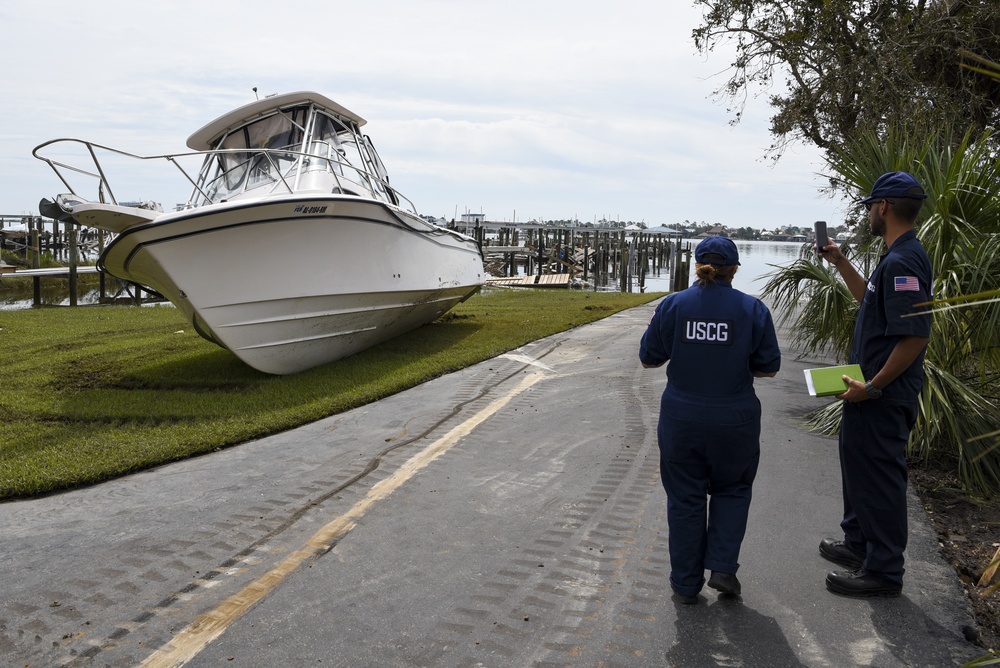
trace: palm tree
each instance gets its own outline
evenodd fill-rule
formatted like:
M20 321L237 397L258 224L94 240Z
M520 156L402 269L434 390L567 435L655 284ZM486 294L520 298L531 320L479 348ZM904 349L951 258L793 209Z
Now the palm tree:
M932 138L918 144L891 130L883 137L868 136L827 156L833 186L847 193L868 193L880 174L901 169L915 174L929 194L917 232L931 260L934 276L933 330L925 358L926 379L920 398L920 413L909 443L909 457L923 461L941 453L953 458L961 481L971 493L1000 491L1000 411L997 388L1000 380L1000 312L993 299L1000 294L1000 160L988 150L987 137L972 142L968 135L954 147L944 139ZM807 353L824 352L846 360L858 307L839 277L828 267L801 259L789 269L772 273L763 293L793 326L795 342ZM882 249L882 240L866 233L859 208L852 220L859 243L843 248L862 274L869 276ZM836 402L810 415L811 426L825 433L835 433L839 425L840 405ZM967 298L974 294L980 299L965 302L965 308L953 308L950 303Z

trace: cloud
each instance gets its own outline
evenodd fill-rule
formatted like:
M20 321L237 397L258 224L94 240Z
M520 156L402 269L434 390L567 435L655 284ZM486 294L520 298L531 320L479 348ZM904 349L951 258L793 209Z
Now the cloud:
M0 138L0 213L34 212L39 197L54 195L62 186L44 164L31 158L31 147L54 137L77 136L142 155L184 151L186 137L212 119L262 94L316 89L370 120L366 128L386 163L392 182L424 212L449 217L468 208L496 218L582 219L609 217L657 224L696 220L738 226L806 225L818 218L838 220L837 205L819 196L820 154L806 147L794 150L775 167L762 158L769 143L766 106L753 101L739 126L731 127L726 109L709 98L721 81L710 77L729 63L724 53L707 60L695 52L689 35L700 19L694 7L646 0L565 3L548 0L473 3L462 0L376 0L350 5L301 5L264 1L138 3L115 0L41 0L0 8L8 52L30 54L4 76L3 134ZM154 198L169 206L186 197L189 187L154 179L119 199Z

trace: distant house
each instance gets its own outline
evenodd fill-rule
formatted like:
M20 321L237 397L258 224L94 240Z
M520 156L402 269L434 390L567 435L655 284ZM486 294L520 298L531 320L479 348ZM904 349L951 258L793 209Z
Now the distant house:
M651 234L661 234L678 235L683 234L681 231L661 225L656 227L646 229L644 233Z
M786 229L781 229L776 232L771 234L768 238L768 240L773 241L793 241L796 234ZM765 238L762 234L762 239Z
M485 215L482 213L465 213L461 215L461 222L467 225L473 225L481 223L485 221Z
M717 236L728 237L728 229L724 226L716 226L698 235L699 238L703 238L713 236Z

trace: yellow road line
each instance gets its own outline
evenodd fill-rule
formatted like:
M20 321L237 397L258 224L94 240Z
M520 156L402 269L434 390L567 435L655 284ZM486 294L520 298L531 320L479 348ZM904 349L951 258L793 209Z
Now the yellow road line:
M452 447L462 438L509 403L513 398L541 380L542 374L532 374L525 377L520 384L459 425L415 455L390 476L373 486L366 496L348 511L321 528L298 549L285 558L274 568L214 609L204 614L177 634L172 640L147 658L141 665L150 668L176 668L186 664L223 633L229 626L252 606L263 598L298 567L308 560L329 550L331 545L348 533L375 503L386 498L421 470Z

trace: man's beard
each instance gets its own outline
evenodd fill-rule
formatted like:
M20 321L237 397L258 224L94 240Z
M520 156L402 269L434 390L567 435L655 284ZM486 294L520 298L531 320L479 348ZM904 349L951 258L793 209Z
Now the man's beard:
M875 210L869 222L870 230L874 236L884 237L886 230L885 218L876 210Z

